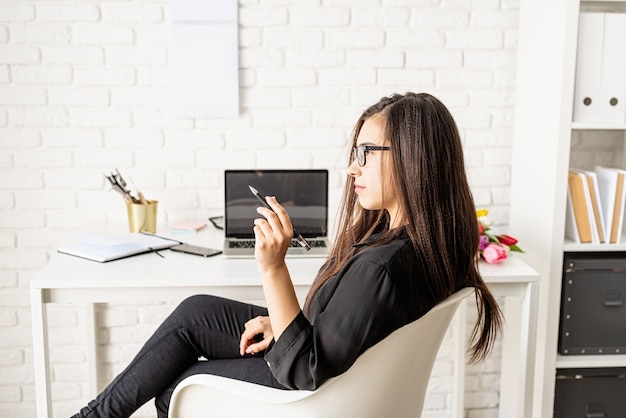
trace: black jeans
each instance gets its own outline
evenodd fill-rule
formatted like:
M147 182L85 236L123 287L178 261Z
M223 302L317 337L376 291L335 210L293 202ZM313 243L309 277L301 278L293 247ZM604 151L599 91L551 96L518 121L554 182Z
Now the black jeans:
M267 316L267 310L261 307L207 295L197 295L185 299L166 319L146 343L125 370L100 394L72 418L126 418L150 399L155 398L159 418L166 418L170 399L174 387L184 378L193 374L206 373L229 377L278 388L284 388L274 378L261 353L254 356L241 356L239 352L240 337L248 320L257 316ZM203 357L207 360L199 361L199 357Z

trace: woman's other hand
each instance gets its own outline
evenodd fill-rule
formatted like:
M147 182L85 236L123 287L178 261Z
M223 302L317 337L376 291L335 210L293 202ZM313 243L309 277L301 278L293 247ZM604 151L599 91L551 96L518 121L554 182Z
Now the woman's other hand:
M272 328L268 317L264 316L258 316L245 323L245 329L241 336L240 345L240 355L250 354L254 355L267 349L273 338Z

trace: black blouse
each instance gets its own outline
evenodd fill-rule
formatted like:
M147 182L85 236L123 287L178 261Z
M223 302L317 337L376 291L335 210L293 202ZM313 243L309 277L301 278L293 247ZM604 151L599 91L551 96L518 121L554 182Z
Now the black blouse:
M382 246L361 245L352 258L337 275L328 280L317 292L311 301L308 316L301 311L279 338L266 350L265 359L275 378L283 385L292 389L315 390L325 381L346 371L365 350L383 339L392 332L425 314L434 304L426 287L426 279L420 271L416 254L406 234L401 234L398 238Z

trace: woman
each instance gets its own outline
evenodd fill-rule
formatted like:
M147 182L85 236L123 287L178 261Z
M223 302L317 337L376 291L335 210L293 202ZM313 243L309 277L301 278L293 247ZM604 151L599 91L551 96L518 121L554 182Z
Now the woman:
M194 296L183 301L148 341L128 367L93 401L79 412L78 417L125 417L155 396L159 417L166 417L170 396L175 385L186 376L199 373L211 373L284 389L316 389L326 380L347 370L360 354L398 328L420 317L436 304L463 287L474 286L479 316L472 335L471 361L484 359L491 347L501 322L500 310L477 270L478 231L475 209L465 173L461 141L453 118L442 103L428 94L407 93L382 99L364 112L357 122L352 141L353 146L341 208L337 238L306 299L304 310L300 309L284 258L292 236L292 225L286 212L273 196L266 199L273 211L263 207L256 209L261 217L254 222L255 254L267 304L265 308L205 295Z

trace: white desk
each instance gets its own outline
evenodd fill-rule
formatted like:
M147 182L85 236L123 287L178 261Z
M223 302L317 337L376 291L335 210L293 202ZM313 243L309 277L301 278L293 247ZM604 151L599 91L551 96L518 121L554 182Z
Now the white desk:
M57 253L51 260L30 282L36 388L38 418L48 418L52 416L50 392L50 380L47 312L46 303L98 303L156 301L179 301L192 294L207 293L240 300L263 300L263 295L254 259L226 259L221 256L206 258L164 250L162 258L154 254L146 254L107 263L99 263ZM532 409L532 386L533 382L538 274L519 259L511 258L499 265L481 264L481 272L495 294L515 297L523 301L522 314L506 312L508 326L505 330L502 364L508 369L518 369L512 376L501 377L501 416L525 418L529 417ZM298 297L303 300L315 275L322 263L323 259L288 259L288 264ZM97 389L97 368L95 326L93 316L87 320L89 327L89 353L90 381L94 396ZM185 235L175 237L186 242L221 248L222 234L210 227L206 230L193 236ZM456 379L457 416L462 418L464 378L464 345L458 344ZM458 321L456 341L465 342L463 313ZM93 306L89 313L93 315Z

